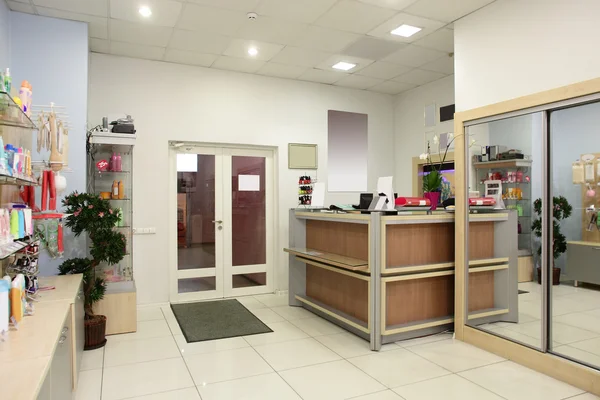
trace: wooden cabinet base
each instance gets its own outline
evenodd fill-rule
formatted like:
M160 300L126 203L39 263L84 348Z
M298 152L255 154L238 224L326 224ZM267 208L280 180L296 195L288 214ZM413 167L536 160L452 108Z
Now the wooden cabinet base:
M137 329L137 317L136 292L125 292L123 293L114 293L106 294L101 301L94 305L94 313L100 315L105 315L107 319L106 324L106 335L118 334L135 332Z

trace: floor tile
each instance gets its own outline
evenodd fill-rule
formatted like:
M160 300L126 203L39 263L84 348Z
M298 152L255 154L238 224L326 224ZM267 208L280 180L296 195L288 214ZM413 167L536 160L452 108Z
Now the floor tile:
M486 351L460 341L452 340L448 340L410 347L410 351L444 368L453 372L457 372L479 367L503 361L505 359L495 355Z
M200 396L197 389L194 387L189 388L171 391L165 392L142 396L132 398L126 400L201 400Z
M314 318L316 315L307 310L302 307L291 306L287 306L276 307L272 308L272 310L287 320L295 320L305 318Z
M183 335L183 333L175 317L174 316L172 317L167 317L165 320L172 335Z
M345 360L341 360L329 363L316 365L284 371L280 373L284 380L301 396L303 400L340 400L385 390L384 386Z
M501 397L461 377L457 375L449 375L397 388L393 390L406 400L439 400L437 399L452 400L474 399L479 400L503 400Z
M369 342L351 333L344 331L343 333L315 337L315 339L323 344L344 358L348 358L371 354L374 353L370 350L370 346ZM380 351L383 352L392 350L396 350L400 347L392 343L383 345Z
M379 392L362 396L354 397L353 397L349 400L403 400L402 398L391 390L387 390Z
M306 333L311 336L319 336L340 333L344 332L344 330L338 326L322 318L318 317L308 318L298 319L290 321L293 325L299 328Z
M100 369L103 367L105 346L102 348L83 352L80 370L82 371L96 369Z
M105 367L104 372L102 390L102 400L113 400L164 392L185 388L194 387L194 383L182 358L174 358L163 360L155 361L112 367Z
M274 331L269 333L246 336L244 338L250 345L254 346L275 343L298 339L307 338L308 336L305 332L301 330L287 321L282 322L268 323L266 324Z
M575 313L558 316L553 318L553 322L558 322L590 331L595 332L600 334L600 316L596 316L590 313L581 312L583 313Z
M590 331L557 322L553 322L552 327L552 332L553 340L558 343L567 344L584 340L600 337L600 334Z
M584 394L569 398L568 400L600 400L600 397L598 397L590 393L586 393Z
M588 340L580 341L575 343L571 343L570 346L577 348L581 350L589 352L594 354L600 356L600 337L596 337L598 338Z
M489 331L491 333L495 333L499 335L517 342L528 345L535 348L541 348L541 340L529 336L513 330L506 328L496 327L494 328L490 328Z
M159 337L171 336L172 335L166 320L152 320L148 321L137 321L137 331L133 333L114 335L107 336L108 342L127 341L127 340L144 339Z
M245 400L302 400L287 383L276 373L267 374L224 382L216 383L198 387L203 400L222 400L226 399Z
M102 380L103 369L96 369L92 370L81 371L79 374L77 392L76 390L75 400L100 400L101 396Z
M137 321L138 321L161 320L165 318L161 308L162 307L145 307L137 309Z
M179 350L183 356L187 356L191 355L209 353L218 351L229 350L240 348L249 347L249 344L241 337L237 337L221 339L188 343L183 335L175 335L174 337Z
M104 362L105 367L109 367L164 359L181 357L177 344L172 336L167 336L163 337L123 341L117 342L109 342L106 347Z
M334 361L341 359L338 355L312 338L303 339L259 346L254 348L267 362L272 368L278 371Z
M452 333L438 333L440 334L431 335L418 338L403 340L394 343L402 347L410 347L423 344L441 341L443 340L452 339L453 335Z
M404 349L399 349L391 351L348 359L349 363L350 362L374 378L388 387L392 388L433 378L449 374L449 371Z
M586 363L600 368L600 356L594 354L574 347L571 345L561 345L563 346L558 346L553 349L553 352L557 353L557 354L566 356L578 361Z
M259 309L263 309L267 308L267 306L252 296L243 296L245 297L240 297L236 298L241 304L249 310L253 311Z
M509 400L555 400L564 399L579 394L583 393L583 391L567 384L512 362L508 361L459 373L459 375Z
M185 356L185 361L188 367L196 385L200 385L248 377L273 372L273 370L253 348L242 348L240 349L229 350L210 353Z
M272 309L268 308L264 308L260 309L255 309L251 310L253 314L263 322L265 323L269 323L285 321L285 318L284 318L280 315L274 312Z
M172 318L173 320L175 317L175 316L170 305L165 305L160 307L162 311L165 318L166 319Z
M262 303L268 307L272 307L287 306L289 303L289 299L288 294L283 295L269 294L262 295L255 295L254 298Z

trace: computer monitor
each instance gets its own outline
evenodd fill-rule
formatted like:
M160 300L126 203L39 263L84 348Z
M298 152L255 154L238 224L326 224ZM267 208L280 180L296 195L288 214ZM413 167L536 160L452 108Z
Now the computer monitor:
M359 209L362 210L367 210L373 199L373 194L371 193L361 193L360 196Z

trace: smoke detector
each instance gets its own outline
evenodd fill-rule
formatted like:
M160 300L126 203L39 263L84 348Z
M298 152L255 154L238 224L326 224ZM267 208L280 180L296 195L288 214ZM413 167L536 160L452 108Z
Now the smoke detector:
M258 18L258 14L254 12L249 12L247 15L248 20L254 21L255 20Z

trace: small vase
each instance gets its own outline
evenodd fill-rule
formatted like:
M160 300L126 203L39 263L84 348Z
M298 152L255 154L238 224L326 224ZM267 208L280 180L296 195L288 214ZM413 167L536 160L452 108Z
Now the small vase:
M440 192L426 192L425 191L424 196L426 199L430 200L431 205L430 210L434 211L435 210L437 209L437 206L439 202L440 196Z

